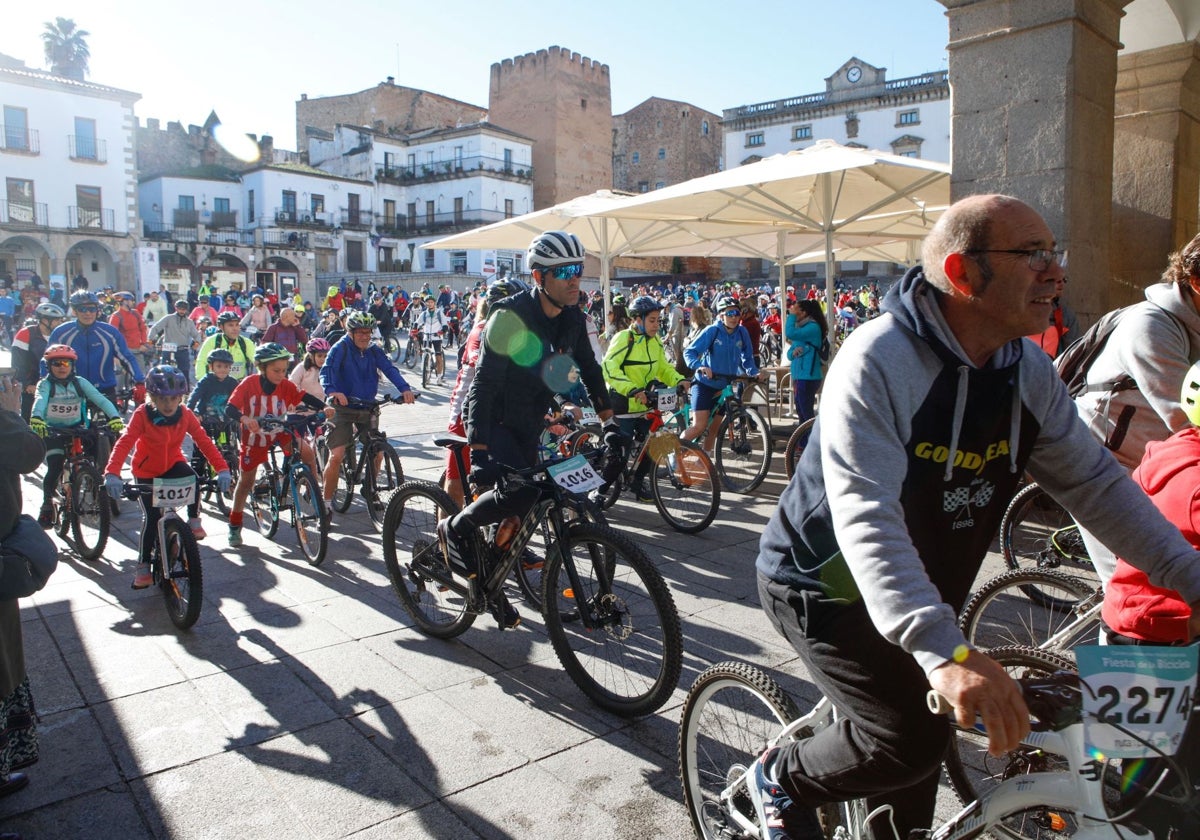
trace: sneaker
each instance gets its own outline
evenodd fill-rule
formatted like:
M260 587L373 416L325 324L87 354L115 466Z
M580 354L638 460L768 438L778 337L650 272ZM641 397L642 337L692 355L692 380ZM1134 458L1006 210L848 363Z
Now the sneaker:
M137 590L148 588L153 584L153 579L151 573L151 568L149 564L142 563L137 565L134 578L132 585L132 589Z
M242 526L235 526L231 525L229 528L228 543L231 547L241 546L243 542L242 537Z
M516 628L521 622L520 616L516 609L512 606L505 595L501 591L489 604L489 610L498 623L499 629L503 630Z
M654 499L645 480L644 479L633 488L633 493L637 501L641 503L652 503Z
M198 540L206 538L206 531L204 528L200 519L197 517L189 519L188 523L193 535Z
M767 840L824 840L825 836L815 811L793 802L775 778L773 762L780 748L776 747L764 752L753 765L751 777L747 779L748 791L758 817L760 827L765 830L762 836Z
M475 579L476 574L473 563L468 563L466 550L462 543L461 537L449 526L449 516L440 520L437 525L437 534L444 558L453 571L463 575L469 580Z
M44 504L41 508L37 519L38 525L44 529L50 529L54 524L54 510L52 504Z

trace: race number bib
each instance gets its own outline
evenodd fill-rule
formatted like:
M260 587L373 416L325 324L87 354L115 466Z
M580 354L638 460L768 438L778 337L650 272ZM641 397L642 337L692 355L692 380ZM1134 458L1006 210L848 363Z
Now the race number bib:
M657 399L657 407L660 412L665 413L671 413L675 411L677 406L678 394L674 391L669 391L664 393L659 393Z
M50 403L47 407L47 419L55 421L65 421L63 422L56 422L52 425L64 425L67 423L77 423L81 420L82 414L82 403L78 402L67 402L63 403Z
M176 508L192 504L195 500L196 490L196 481L193 477L170 478L160 478L153 479L152 492L152 506L160 508Z
M593 469L590 463L581 455L577 455L561 463L548 467L547 471L550 476L558 485L575 494L582 494L599 487L603 484L603 480Z
M168 342L163 342L161 345L161 352L166 353L172 353L176 352L177 348L177 344Z
M231 365L230 376L236 379L240 380L244 378L246 374L246 364L243 362L235 362Z
M1156 756L1155 749L1171 756L1177 751L1193 705L1199 651L1197 647L1085 646L1074 649L1081 680L1085 685L1083 693L1085 743L1089 749L1110 758L1135 758Z
M587 406L583 406L581 409L582 416L580 422L585 425L599 425L599 420L597 412L593 407Z

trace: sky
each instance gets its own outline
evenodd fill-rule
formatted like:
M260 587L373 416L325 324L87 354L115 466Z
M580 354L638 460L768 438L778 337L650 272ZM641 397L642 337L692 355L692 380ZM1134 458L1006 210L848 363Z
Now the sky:
M448 4L366 0L297 0L257 3L222 0L48 0L38 3L15 0L5 4L0 50L36 69L46 69L41 36L46 22L64 16L89 32L90 81L142 94L134 109L139 118L201 125L213 109L229 129L274 137L276 148L295 149L295 100L363 91L394 75L397 83L487 107L490 64L556 44L609 65L613 113L623 113L651 96L685 101L718 114L725 108L822 91L825 79L852 56L887 69L890 80L946 68L947 20L938 0L763 0L743 6L732 0L601 0L455 1Z

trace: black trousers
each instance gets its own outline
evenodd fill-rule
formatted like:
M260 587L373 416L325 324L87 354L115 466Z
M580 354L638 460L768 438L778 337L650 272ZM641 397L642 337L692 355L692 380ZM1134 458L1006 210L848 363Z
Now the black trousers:
M157 536L157 526L162 514L162 509L153 506L150 493L143 493L139 498L144 514L143 526L139 542L139 562L145 564L149 563L151 549ZM197 518L199 514L199 478L193 469L184 461L179 461L159 477L166 478L181 478L190 476L196 480L197 485L195 501L187 507L188 518ZM138 481L151 481L154 479L140 480Z
M477 499L452 518L449 526L461 535L470 529L500 522L510 516L524 516L536 501L539 494L537 489L532 487L521 487L501 492L497 489L490 490L479 495ZM488 450L490 459L517 469L529 468L537 462L537 439L517 435L505 426L496 426L491 435Z
M866 797L870 808L891 803L899 837L907 837L911 828L929 828L933 818L940 768L951 738L949 719L928 712L925 699L930 684L912 656L879 635L861 601L850 605L824 599L819 593L798 591L758 576L760 603L778 632L797 650L819 688L831 699L843 718L811 738L782 747L775 764L781 784L794 801L808 807Z

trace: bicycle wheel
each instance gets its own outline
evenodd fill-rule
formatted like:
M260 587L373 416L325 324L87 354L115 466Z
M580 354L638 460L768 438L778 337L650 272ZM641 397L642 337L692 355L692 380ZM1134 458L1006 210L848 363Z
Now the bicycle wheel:
M401 349L400 342L394 336L390 335L385 340L384 347L386 354L393 363L399 361L401 354Z
M175 626L182 630L190 629L198 619L202 607L203 587L202 570L198 547L190 528L180 519L172 517L163 522L164 542L160 547L162 571L160 583L168 615Z
M1000 535L1002 552L1009 569L1034 568L1059 569L1099 586L1099 581L1076 525L1068 513L1035 482L1024 487L1013 497L1002 519ZM1032 585L1027 593L1030 598L1044 604L1051 596L1040 593Z
M422 388L427 388L432 374L433 362L433 356L428 352L424 352L422 358Z
M402 485L390 499L385 513L382 540L385 563L393 588L419 630L427 635L444 639L456 637L466 631L475 620L466 598L453 590L439 585L438 581L452 577L438 542L436 526L439 519L457 512L457 506L444 491L429 482L409 481Z
M325 509L320 486L306 465L296 470L292 477L292 522L301 551L310 565L317 566L324 561L328 545L329 522Z
M407 343L403 363L408 369L414 369L417 363L418 355L418 350L417 343L410 337Z
M1011 646L1042 648L1049 640L1053 640L1050 650L1065 655L1077 644L1096 644L1100 626L1099 612L1094 610L1102 596L1098 590L1075 578L1047 570L1031 569L1005 572L985 582L970 598L960 614L959 625L970 643L981 649ZM1047 597L1039 601L1027 596L1031 589Z
M654 468L650 486L655 505L663 519L675 530L685 533L698 533L710 525L719 511L720 503L720 484L715 465L700 447L681 441L678 455L672 454L664 455L658 459Z
M279 527L279 494L277 477L269 471L266 476L261 476L256 482L249 497L250 507L257 527L262 535L268 539L273 538ZM270 469L264 465L264 469Z
M104 483L98 470L92 464L84 463L77 468L71 482L72 533L74 545L81 557L92 562L102 555L109 535L111 511L108 497L104 489Z
M543 572L543 610L547 632L558 657L568 675L597 706L626 718L652 713L667 701L678 682L682 659L682 634L678 614L667 586L642 549L612 528L588 522L573 522L568 529L565 543L548 557ZM567 557L573 565L582 591L576 592L567 572ZM578 611L583 607L593 626L588 629Z
M400 459L392 445L384 441L372 443L369 449L369 455L364 465L364 481L362 494L371 520L376 532L381 532L388 498L404 481L404 474ZM380 461L376 467L376 458Z
M344 513L349 510L353 500L355 475L358 461L362 455L361 444L356 436L345 448L343 459L338 472L338 479L330 505L337 513Z
M755 666L739 662L721 662L706 669L694 682L683 704L678 743L678 766L685 804L697 836L709 840L725 840L742 834L728 814L729 807L736 808L742 817L752 822L756 820L755 810L747 792L736 795L725 802L720 793L749 768L783 727L801 714L793 700L772 678Z
M799 424L789 437L784 452L784 462L786 477L791 479L807 445L815 422L815 418L811 418Z
M547 517L541 521L538 528L533 534L528 545L514 567L514 573L523 596L531 608L542 612L543 575L546 559L552 553L557 551L550 523ZM606 517L597 503L581 501L561 510L568 525L572 521L588 521L607 526Z
M769 470L773 452L769 427L756 409L745 406L734 407L722 420L715 446L715 463L723 485L732 492L746 494L752 492L764 481Z

